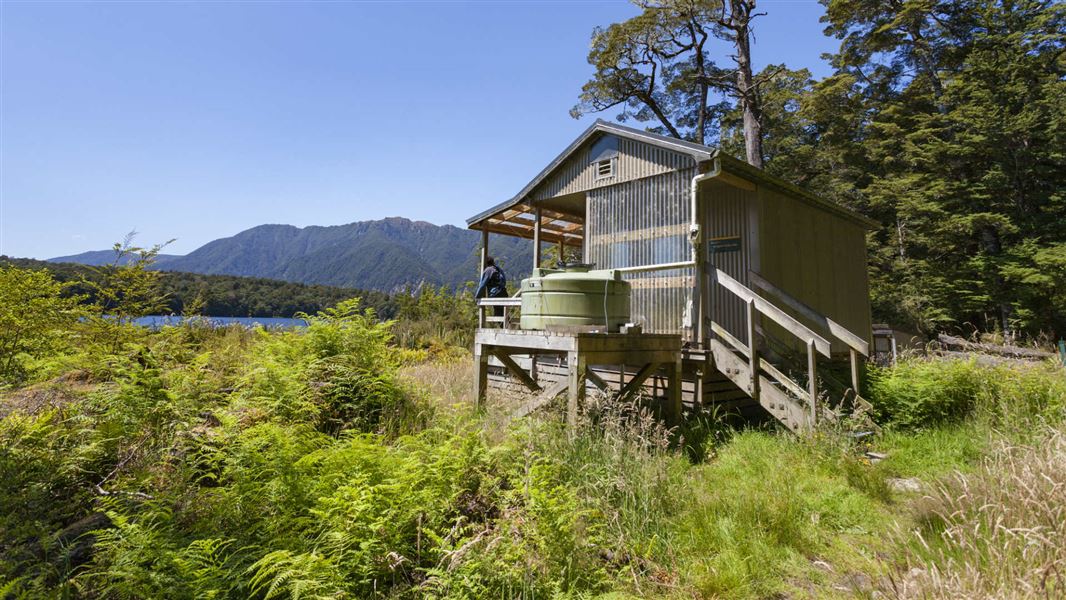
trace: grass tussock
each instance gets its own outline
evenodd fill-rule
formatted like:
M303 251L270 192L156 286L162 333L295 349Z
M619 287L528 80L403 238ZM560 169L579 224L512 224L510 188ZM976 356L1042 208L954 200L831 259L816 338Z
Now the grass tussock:
M1003 599L1056 598L1066 596L1066 432L1053 429L1039 444L1019 446L1002 442L971 474L958 474L941 482L915 505L917 527L899 538L913 549L905 567L888 579L884 592L898 598L992 598Z

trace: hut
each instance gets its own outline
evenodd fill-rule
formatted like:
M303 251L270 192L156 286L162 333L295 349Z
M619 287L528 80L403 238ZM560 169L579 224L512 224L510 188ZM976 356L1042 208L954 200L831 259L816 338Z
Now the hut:
M684 404L694 409L710 405L759 406L794 431L808 428L823 418L837 418L845 406L863 402L858 394L861 368L870 351L871 321L866 265L865 232L875 224L864 217L707 146L655 134L600 120L588 128L513 197L467 220L469 228L482 232L482 254L487 257L490 233L531 239L535 266L541 266L545 244L558 244L558 254L575 253L598 269L616 269L631 287L630 332L559 331L531 332L512 327L507 317L488 317L483 310L488 305L518 306L521 298L484 300L475 348L479 400L489 387L520 386L539 393L529 410L569 388L572 419L588 385L622 396L642 392L661 399L668 415L679 419Z

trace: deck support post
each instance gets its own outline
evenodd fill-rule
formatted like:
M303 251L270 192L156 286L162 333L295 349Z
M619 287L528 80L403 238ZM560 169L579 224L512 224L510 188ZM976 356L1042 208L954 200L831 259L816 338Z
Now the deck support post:
M755 325L756 313L753 299L749 299L746 303L747 332L749 351L749 367L751 376L750 381L750 394L753 399L758 400L759 396L759 373L760 361L756 340L756 334Z
M479 281L484 271L487 267L489 233L487 229L482 226L481 237L480 260L480 268L477 276ZM482 328L486 327L486 308L478 305L478 326Z
M667 423L671 426L677 426L681 424L682 418L682 385L683 380L682 373L682 361L680 355L670 367L668 398L668 404L665 416Z
M817 358L814 338L811 338L807 344L808 372L808 393L810 400L810 422L812 430L817 425L818 415L818 393L817 370Z
M583 403L585 394L585 386L587 366L585 356L577 350L568 352L568 376L569 388L567 418L567 423L572 435L577 423L579 406Z
M542 210L540 206L536 206L534 209L534 214L535 218L533 236L533 269L538 269L541 265L542 256L541 247L541 230Z
M475 394L475 404L478 409L484 408L487 393L488 375L488 363L489 355L481 343L475 343L474 350L475 374L474 390Z
M854 348L850 348L850 357L851 377L852 385L855 395L860 395L860 381L858 352Z

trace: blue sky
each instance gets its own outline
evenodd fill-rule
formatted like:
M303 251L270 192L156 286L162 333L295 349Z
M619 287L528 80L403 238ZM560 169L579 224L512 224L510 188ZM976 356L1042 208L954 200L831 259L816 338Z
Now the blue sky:
M567 115L592 68L585 62L591 29L637 14L627 2L293 2L114 2L108 3L0 2L0 254L41 258L106 248L134 229L142 245L177 239L166 252L186 253L208 241L263 223L329 225L394 216L461 225L465 218L514 194L597 116L576 120ZM756 66L780 62L824 76L829 71L819 56L837 45L821 34L822 7L814 1L761 0L754 49ZM723 45L715 50L725 62L728 49Z

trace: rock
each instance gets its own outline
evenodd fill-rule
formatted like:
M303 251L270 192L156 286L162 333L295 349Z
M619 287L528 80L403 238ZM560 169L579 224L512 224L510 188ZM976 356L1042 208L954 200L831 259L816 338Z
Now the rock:
M886 481L893 491L899 492L912 493L920 492L922 489L922 482L915 478L891 478Z
M843 583L847 590L854 593L866 594L873 590L873 581L868 575L861 573L849 573L844 579Z
M869 451L864 454L870 461L873 465L885 459L888 455L884 453L880 453L871 451Z

